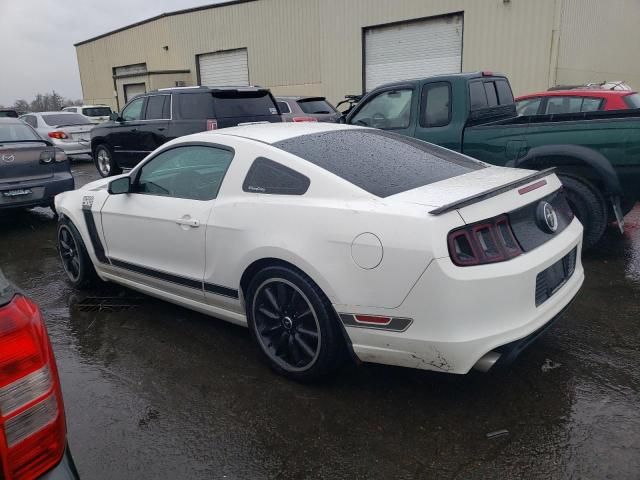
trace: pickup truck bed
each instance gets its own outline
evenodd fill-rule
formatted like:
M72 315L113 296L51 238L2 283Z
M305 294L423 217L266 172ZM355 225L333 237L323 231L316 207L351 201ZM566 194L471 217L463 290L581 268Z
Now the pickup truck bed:
M551 115L517 116L512 93L506 76L479 72L466 74L456 74L399 82L378 87L363 98L345 120L349 123L376 127L441 145L491 164L539 170L555 167L564 184L570 204L585 227L585 244L587 248L597 244L610 220L617 220L621 230L624 226L623 217L640 197L640 110L583 112Z

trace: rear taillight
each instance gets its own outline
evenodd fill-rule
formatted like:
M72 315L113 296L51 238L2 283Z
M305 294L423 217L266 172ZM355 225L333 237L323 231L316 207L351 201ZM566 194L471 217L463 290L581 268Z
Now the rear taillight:
M505 261L520 255L522 251L512 231L507 215L502 215L491 219L473 224L451 231L448 236L448 246L451 259L457 266L471 266Z
M53 132L48 132L48 136L51 138L58 139L65 139L69 138L67 134L65 132L59 131L51 131Z
M218 123L216 119L207 119L207 130L214 130L218 129Z
M54 162L60 163L66 161L67 157L63 150L56 148L49 150L44 150L40 155L40 163L45 164L50 164Z
M317 119L313 117L304 116L302 117L293 117L292 120L294 122L317 122Z
M8 480L16 480L37 478L59 463L63 455L66 444L65 420L60 385L54 357L43 320L38 307L26 297L16 295L8 305L0 308L0 456L4 477Z

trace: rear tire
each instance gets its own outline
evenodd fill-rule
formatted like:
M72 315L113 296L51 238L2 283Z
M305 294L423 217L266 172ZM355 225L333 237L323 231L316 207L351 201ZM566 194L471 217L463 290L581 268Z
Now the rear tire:
M122 173L122 170L114 160L112 152L106 144L100 144L94 149L93 156L94 162L99 173L104 178Z
M74 288L81 289L86 289L98 283L99 279L80 234L74 225L68 219L64 219L59 222L57 235L58 241L58 249L65 273L67 278Z
M583 245L583 249L587 250L591 248L600 240L604 233L607 225L608 215L608 211L605 199L598 189L592 184L585 179L561 174L559 177L563 184L567 197L567 199L574 213L583 225L584 229Z
M309 381L317 379L335 370L341 363L344 358L344 342L332 305L317 285L303 273L286 266L272 266L259 271L250 282L246 298L246 311L250 331L264 358L271 368L279 374L296 381Z

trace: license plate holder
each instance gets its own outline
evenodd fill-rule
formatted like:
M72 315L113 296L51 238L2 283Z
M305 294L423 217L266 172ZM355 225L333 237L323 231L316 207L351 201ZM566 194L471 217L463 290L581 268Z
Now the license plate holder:
M21 196L31 195L34 192L29 188L24 188L22 189L16 189L2 192L3 196L5 197L12 198L16 197Z

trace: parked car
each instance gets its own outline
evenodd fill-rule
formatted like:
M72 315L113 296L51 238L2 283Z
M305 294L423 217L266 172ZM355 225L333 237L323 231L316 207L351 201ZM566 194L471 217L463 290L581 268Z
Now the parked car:
M0 118L0 210L14 208L22 208L40 206L48 206L53 209L53 198L59 193L74 189L74 180L70 170L70 165L66 155L61 149L54 147L52 142L44 139L30 126L17 119L11 118Z
M616 220L623 231L624 217L640 197L640 158L636 153L640 146L640 115L637 111L589 112L550 115L518 116L507 77L489 72L475 72L404 81L381 86L366 95L346 119L346 123L376 127L438 144L492 164L533 169L556 168L565 188L569 202L585 228L585 249L599 242L609 221Z
M56 111L54 112L41 112L25 114L19 118L31 126L44 138L51 140L55 146L60 148L71 158L91 154L90 139L90 132L94 125L89 118L83 115L69 112Z
M83 115L87 117L95 124L102 123L109 120L111 115L112 111L110 107L105 105L84 105L80 106L72 106L63 108L62 111L77 113Z
M535 115L554 114L586 112L608 110L623 110L640 108L640 95L634 91L609 90L588 88L586 89L554 90L521 96L516 99L516 108L519 115Z
M41 312L35 303L12 286L0 271L0 478L11 480L29 479L68 480L77 479L78 475L71 455L67 445L65 415L61 388L54 356Z
M18 118L19 116L18 112L16 110L10 109L0 109L0 118Z
M288 122L303 122L308 121L331 122L337 122L341 116L340 112L323 97L293 96L276 97L279 108L281 112L283 121Z
M498 361L508 361L555 319L576 295L584 279L580 256L582 229L566 202L559 180L553 173L494 167L440 147L378 130L333 124L308 122L237 127L181 137L157 149L128 174L98 181L55 198L60 215L58 238L64 271L72 285L81 289L100 277L249 328L267 362L281 375L305 381L327 373L337 366L344 352L351 351L359 360L461 374L475 367L485 371Z
M121 173L123 167L130 168L134 166L154 150L169 140L192 133L257 122L282 122L275 100L268 89L257 87L181 87L179 88L163 89L136 97L125 106L121 114L114 113L110 121L95 127L91 135L91 148L95 164L101 176L105 177Z

